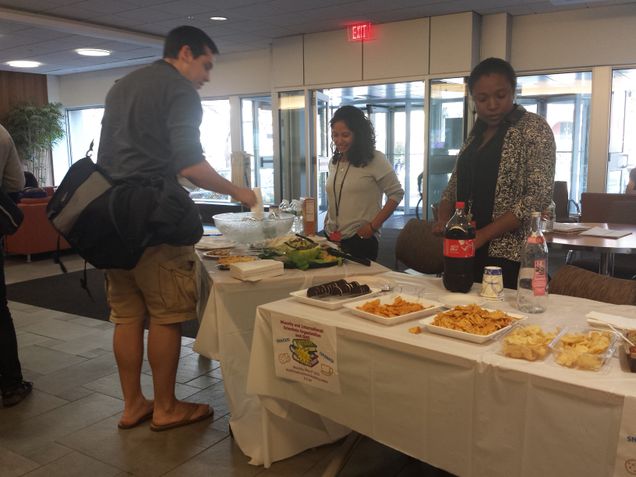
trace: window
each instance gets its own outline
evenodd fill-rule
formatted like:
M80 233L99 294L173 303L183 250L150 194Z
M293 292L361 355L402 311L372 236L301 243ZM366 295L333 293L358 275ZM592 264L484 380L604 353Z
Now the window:
M564 181L568 183L569 198L576 202L580 202L580 194L587 189L588 145L591 87L591 72L575 72L558 74L526 76L519 76L518 81L517 102L527 109L544 117L552 129L556 143L556 158L555 181Z
M613 70L610 122L608 167L606 191L610 193L623 193L629 180L629 171L636 166L636 136L633 132L636 127L636 69Z
M72 109L67 110L67 141L66 148L54 148L53 155L53 174L55 179L55 183L59 184L67 172L71 164L83 158L88 150L92 141L94 141L94 145L92 157L96 161L101 131L101 123L104 111L104 107L94 107L96 108Z
M231 181L231 144L230 121L230 103L228 99L222 100L202 100L203 116L200 128L200 139L204 154L206 159L219 174ZM191 199L204 200L231 201L229 196L199 188L196 188L190 192Z

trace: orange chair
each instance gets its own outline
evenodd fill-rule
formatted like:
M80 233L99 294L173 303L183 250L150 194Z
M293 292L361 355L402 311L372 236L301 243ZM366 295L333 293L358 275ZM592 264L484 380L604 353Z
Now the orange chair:
M45 197L41 198L23 198L18 205L24 214L24 219L20 227L14 235L5 236L5 253L12 254L26 255L28 263L31 259L31 254L50 252L57 250L58 233L53 227L49 221L46 214L46 207L51 197ZM60 237L60 250L71 248L67 241Z

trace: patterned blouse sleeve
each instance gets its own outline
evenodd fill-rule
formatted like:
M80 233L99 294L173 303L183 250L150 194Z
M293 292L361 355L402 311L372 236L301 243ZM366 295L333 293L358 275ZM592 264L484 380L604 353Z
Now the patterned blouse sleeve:
M512 212L522 223L528 220L532 211L542 211L549 205L552 198L552 194L555 170L556 154L556 147L553 132L547 123L543 118L536 116L537 121L525 132L526 141L524 154L526 158L526 174L524 192L520 200L513 208Z

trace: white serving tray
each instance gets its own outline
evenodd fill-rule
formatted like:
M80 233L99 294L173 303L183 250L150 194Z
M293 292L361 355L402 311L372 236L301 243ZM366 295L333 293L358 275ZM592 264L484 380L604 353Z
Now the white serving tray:
M478 295L459 293L448 293L438 297L438 301L442 303L445 307L449 308L453 308L456 306L464 306L474 304L479 306L483 304L486 300L485 298Z
M506 314L517 319L510 324L488 335L480 335L438 326L432 324L435 317L433 316L420 320L420 324L431 333L439 334L476 343L483 343L492 339L502 334L521 321L526 319L527 316L511 312L505 311ZM485 310L492 311L497 311L492 309L484 308Z
M425 307L424 309L398 316L392 317L385 317L364 311L356 308L371 300L367 297L353 302L347 303L343 306L347 309L358 316L386 325L393 325L425 316L435 313L443 308L443 304L438 302L425 299L400 293L393 293L379 297L381 304L389 304L393 302L396 296L401 296L405 301L419 303Z
M360 295L330 296L318 298L312 297L307 297L307 289L304 289L291 292L290 295L298 301L315 306L332 310L339 309L347 303L363 299L367 299L376 295L381 292L380 288L370 286L370 293Z

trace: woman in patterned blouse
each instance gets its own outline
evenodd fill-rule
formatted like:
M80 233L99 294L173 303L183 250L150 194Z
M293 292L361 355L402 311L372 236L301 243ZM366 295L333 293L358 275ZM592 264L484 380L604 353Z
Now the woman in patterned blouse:
M505 287L516 288L522 250L529 227L530 212L544 210L551 202L555 164L555 142L551 128L543 118L514 103L516 75L510 63L498 58L488 58L475 67L468 80L468 88L475 105L477 120L459 154L455 168L439 205L438 220L434 227L435 232L441 234L454 209L455 200L465 201L476 226L474 279L481 282L484 267L488 265L502 266Z

